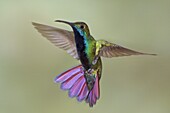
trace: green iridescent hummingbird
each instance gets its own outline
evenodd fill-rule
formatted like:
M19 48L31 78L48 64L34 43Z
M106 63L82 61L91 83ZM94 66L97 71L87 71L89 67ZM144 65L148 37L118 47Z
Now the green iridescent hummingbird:
M32 23L39 32L51 42L56 46L67 51L67 53L71 55L73 57L78 60L80 60L81 64L70 69L66 71L59 75L55 78L55 82L57 82L61 83L61 89L70 91L69 92L69 97L74 98L72 97L76 97L78 101L82 101L84 100L88 103L90 107L94 107L93 106L99 98L100 96L100 92L99 81L101 77L102 71L102 66L101 57L106 57L108 58L124 56L137 55L154 55L156 54L151 54L139 52L132 50L104 40L95 40L91 35L88 27L86 23L82 22L69 22L61 20L57 20L54 22L61 22L69 25L72 27L73 31L69 31L62 29L41 24L37 23Z

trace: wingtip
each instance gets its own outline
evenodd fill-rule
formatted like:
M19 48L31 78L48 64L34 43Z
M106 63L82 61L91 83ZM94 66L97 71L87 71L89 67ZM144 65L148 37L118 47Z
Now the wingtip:
M157 54L155 54L143 53L143 55L148 55L157 56Z
M42 25L36 22L31 22L34 27L35 25L35 27L39 25Z
M157 56L157 54L150 54L153 56Z
M34 24L35 26L36 22L31 22L33 26Z

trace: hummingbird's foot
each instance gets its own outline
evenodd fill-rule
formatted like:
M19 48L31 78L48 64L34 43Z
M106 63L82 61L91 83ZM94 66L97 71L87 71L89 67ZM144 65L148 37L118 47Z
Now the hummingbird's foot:
M87 70L87 74L92 74L94 71L94 69L91 69L91 68Z

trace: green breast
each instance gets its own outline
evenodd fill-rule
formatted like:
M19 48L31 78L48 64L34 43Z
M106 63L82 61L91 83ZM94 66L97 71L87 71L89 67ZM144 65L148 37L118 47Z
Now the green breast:
M90 38L89 38L85 41L85 45L86 49L85 47L85 52L87 55L87 59L88 57L89 64L92 64L93 59L94 61L95 54L96 44L95 46L96 42L93 38L93 37Z

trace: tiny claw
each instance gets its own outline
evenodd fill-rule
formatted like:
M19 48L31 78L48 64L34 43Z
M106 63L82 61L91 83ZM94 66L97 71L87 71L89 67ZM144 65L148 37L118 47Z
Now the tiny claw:
M92 68L88 69L87 74L92 74L94 70L95 69L90 69Z

